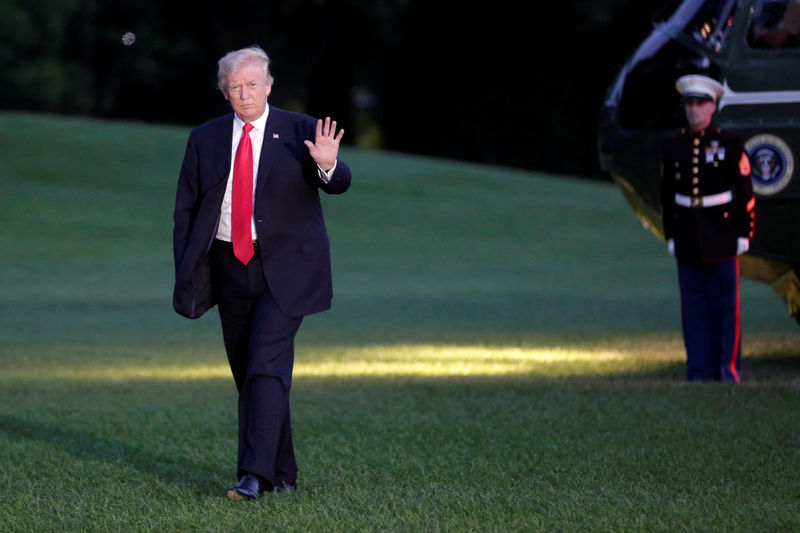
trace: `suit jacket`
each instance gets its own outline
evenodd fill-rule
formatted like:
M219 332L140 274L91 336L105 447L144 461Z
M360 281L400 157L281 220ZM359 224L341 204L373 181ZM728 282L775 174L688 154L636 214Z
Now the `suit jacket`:
M684 130L666 140L663 147L661 198L664 229L666 239L674 239L676 258L689 262L715 262L735 257L737 253L737 241L739 237L752 238L754 227L754 196L750 173L749 159L739 139L714 125L701 132L694 133ZM718 205L702 205L703 198L728 191L732 192L732 201ZM681 195L690 206L676 204L676 194Z
M348 190L352 176L347 165L339 161L329 183L323 183L303 141L315 138L316 119L270 106L260 158L254 201L254 218L264 274L274 298L283 311L292 316L302 316L329 309L332 296L330 246L320 203L319 189L334 195ZM178 313L189 318L198 318L215 304L209 261L209 250L215 238L231 164L233 113L204 123L190 133L177 187L173 236L175 271L173 306Z

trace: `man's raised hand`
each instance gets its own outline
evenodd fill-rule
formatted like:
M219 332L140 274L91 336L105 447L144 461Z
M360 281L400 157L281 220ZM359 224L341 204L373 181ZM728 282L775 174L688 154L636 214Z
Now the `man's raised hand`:
M316 134L314 143L306 139L304 142L307 147L312 158L319 166L324 171L329 171L334 165L338 156L339 145L344 132L343 128L336 134L337 121L331 121L330 117L326 117L325 120L319 119L316 126Z

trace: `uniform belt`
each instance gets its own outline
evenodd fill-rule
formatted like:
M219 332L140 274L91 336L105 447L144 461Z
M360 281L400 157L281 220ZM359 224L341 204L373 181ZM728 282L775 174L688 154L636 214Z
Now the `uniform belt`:
M721 193L703 196L688 196L676 193L675 196L675 203L680 206L685 207L710 207L717 206L729 203L733 200L733 194L731 190Z

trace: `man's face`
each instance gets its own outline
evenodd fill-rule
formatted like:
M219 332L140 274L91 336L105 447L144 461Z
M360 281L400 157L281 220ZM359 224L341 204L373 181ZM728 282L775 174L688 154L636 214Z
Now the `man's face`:
M256 62L246 62L240 70L230 73L227 78L228 86L225 95L234 111L244 122L248 123L260 117L265 111L268 97L271 91L271 87L266 78L263 67Z
M716 103L713 101L694 98L687 98L684 103L687 122L691 130L696 131L704 129L710 125L712 116L716 109Z

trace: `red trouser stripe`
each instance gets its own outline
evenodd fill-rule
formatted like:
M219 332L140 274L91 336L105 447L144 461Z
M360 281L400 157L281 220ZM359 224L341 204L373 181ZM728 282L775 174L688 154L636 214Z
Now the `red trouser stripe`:
M735 322L735 338L729 366L731 372L735 379L736 383L740 383L740 377L736 369L737 356L739 349L741 336L740 317L740 298L739 275L739 262L738 257L735 259L736 279L736 299Z

